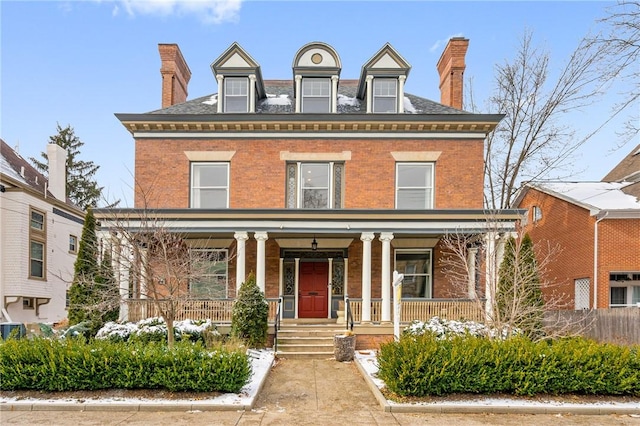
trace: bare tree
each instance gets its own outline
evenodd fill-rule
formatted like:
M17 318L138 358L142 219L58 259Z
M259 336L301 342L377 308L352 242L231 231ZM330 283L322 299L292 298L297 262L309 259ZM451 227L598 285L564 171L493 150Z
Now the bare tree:
M488 218L487 222L490 230L485 235L456 233L446 235L441 241L443 254L440 265L452 288L451 293L457 296L464 294L476 303L477 307L485 312L485 322L490 325L509 334L514 330L518 330L535 340L579 334L589 325L581 320L569 321L562 317L552 318L546 313L568 308L568 296L559 291L559 283L554 282L547 274L548 267L556 258L560 251L560 246L539 242L533 245L533 251L537 254L534 259L526 245L523 231L505 235ZM511 268L496 264L503 258L512 258ZM543 304L536 302L537 296L542 293ZM478 252L478 256L468 256L471 249ZM493 259L497 262L480 261L476 259ZM485 277L478 280L476 274ZM509 237L514 238L507 243Z
M596 36L587 41L602 48L606 54L601 64L600 71L604 82L621 81L630 83L631 89L619 94L621 99L614 107L612 111L612 117L617 115L633 106L630 117L626 122L625 131L620 134L622 142L618 143L618 148L640 133L640 121L638 105L640 98L640 1L619 0L616 5L607 8L607 16L598 22L605 25L605 29Z
M592 103L601 92L603 86L597 66L604 54L604 47L584 40L578 45L557 77L550 81L550 53L534 46L532 32L525 32L514 59L496 67L494 93L489 99L487 108L491 111L506 115L493 133L488 136L485 154L485 205L491 209L509 208L521 181L544 179L552 172L557 173L567 166L572 154L605 124L599 126L586 136L576 139L574 130L560 119L565 113L578 110ZM476 105L470 105L471 110L476 109Z

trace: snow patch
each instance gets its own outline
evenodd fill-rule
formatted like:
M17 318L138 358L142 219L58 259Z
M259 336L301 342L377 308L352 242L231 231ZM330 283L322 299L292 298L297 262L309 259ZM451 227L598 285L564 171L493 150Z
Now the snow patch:
M216 105L218 101L217 98L217 94L213 94L208 100L202 102L203 104L212 105Z
M404 111L406 112L415 113L417 112L416 108L413 105L411 101L408 97L405 96L403 100Z
M292 102L288 95L286 94L274 95L276 94L267 94L267 99L265 100L265 104L267 105L271 105L290 106Z
M347 106L358 107L360 106L360 102L357 98L353 97L349 97L341 94L338 94L338 105Z

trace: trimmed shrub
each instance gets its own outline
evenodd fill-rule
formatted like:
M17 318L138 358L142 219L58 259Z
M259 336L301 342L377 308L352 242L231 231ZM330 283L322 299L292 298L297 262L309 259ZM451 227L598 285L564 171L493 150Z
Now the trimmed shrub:
M164 318L155 317L142 320L136 323L129 322L125 323L108 322L100 329L96 335L96 339L106 339L116 342L121 341L128 342L166 342L168 330ZM204 344L213 339L208 338L214 336L219 336L216 326L209 319L205 320L186 320L174 322L174 333L175 341L183 341L200 342Z
M257 286L254 275L250 274L246 282L242 284L237 300L233 307L231 329L231 336L236 337L242 340L251 348L261 348L266 345L268 334L268 317L269 307L263 292Z
M30 340L12 340L0 344L0 390L21 389L47 391L94 390L103 389L146 389L161 388L173 391L231 392L238 393L251 377L251 367L248 356L241 350L221 346L209 351L199 344L180 342L171 350L163 343L116 343L106 340L97 340L87 343L81 339L52 340L38 338Z
M555 341L534 342L524 337L516 337L506 340L494 340L469 336L457 336L443 340L430 333L402 337L399 342L382 343L378 358L379 378L384 380L389 390L401 396L414 396L418 397L456 393L480 393L484 394L501 393L524 395L547 394L565 394L640 395L640 348L602 344L581 338L562 339Z

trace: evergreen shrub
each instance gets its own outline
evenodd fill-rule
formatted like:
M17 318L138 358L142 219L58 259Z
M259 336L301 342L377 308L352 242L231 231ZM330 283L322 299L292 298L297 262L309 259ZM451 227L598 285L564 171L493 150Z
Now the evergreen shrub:
M0 344L0 390L14 390L63 391L111 389L149 389L160 388L174 391L229 392L238 393L251 377L251 366L248 356L240 349L230 349L221 345L210 351L201 345L187 342L179 342L170 351L165 343L128 343L97 340L87 342L83 339L52 340L40 338L7 341Z
M457 336L443 340L431 333L419 335L405 335L397 342L382 343L378 357L379 372L378 377L383 380L390 391L398 395L419 397L457 393L477 393L486 394L501 393L521 395L549 394L640 395L640 346L631 347L603 344L582 338L569 338L552 341L534 342L522 336L501 340L470 336Z
M259 288L256 283L254 274L250 274L246 281L240 288L239 294L232 311L231 336L241 339L249 348L262 348L267 344L268 330L268 319L269 307L263 292Z

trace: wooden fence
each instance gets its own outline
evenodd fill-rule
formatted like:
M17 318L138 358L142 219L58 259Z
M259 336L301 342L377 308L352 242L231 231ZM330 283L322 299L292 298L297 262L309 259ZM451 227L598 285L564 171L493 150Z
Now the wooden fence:
M545 317L547 324L554 323L561 327L566 326L574 329L576 333L586 337L592 338L597 341L619 344L640 344L640 308L619 308L577 311L570 311L568 310L548 312Z

